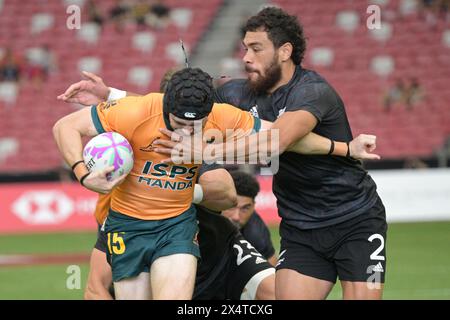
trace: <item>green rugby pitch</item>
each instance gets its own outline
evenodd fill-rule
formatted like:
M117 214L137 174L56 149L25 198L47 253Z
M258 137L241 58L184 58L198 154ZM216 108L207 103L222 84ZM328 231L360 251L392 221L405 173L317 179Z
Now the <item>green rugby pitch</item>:
M0 235L0 299L82 299L88 273L88 266L86 259L95 242L96 234L90 233L39 234L29 235ZM450 221L445 222L413 223L390 224L388 233L387 246L388 263L384 299L450 299ZM7 257L12 255L26 255L39 256L60 255L66 257L50 264L43 262L30 261L24 265L7 266L5 262ZM81 279L81 289L67 289L66 282L69 275L66 268L71 265L80 265ZM278 228L274 225L271 229L273 241L277 250L279 246ZM331 293L328 299L340 299L342 293L338 283Z

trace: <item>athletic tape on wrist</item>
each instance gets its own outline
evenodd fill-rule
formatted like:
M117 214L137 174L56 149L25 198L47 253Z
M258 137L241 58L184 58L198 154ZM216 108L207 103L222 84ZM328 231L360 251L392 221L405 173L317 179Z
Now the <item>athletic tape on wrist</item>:
M110 88L110 92L108 96L108 101L121 99L122 98L126 97L126 91L121 90L111 87Z
M203 190L201 185L199 184L195 184L194 189L193 201L191 201L195 204L199 204L203 199Z

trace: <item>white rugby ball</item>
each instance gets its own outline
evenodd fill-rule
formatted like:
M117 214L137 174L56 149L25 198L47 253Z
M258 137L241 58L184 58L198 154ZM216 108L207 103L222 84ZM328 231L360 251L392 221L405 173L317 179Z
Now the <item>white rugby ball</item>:
M134 163L133 151L131 146L127 139L120 134L115 132L105 132L94 137L84 146L83 155L84 161L87 167L90 172L95 172L114 165L114 171L107 175L107 180L112 180L124 174L128 174L132 170Z

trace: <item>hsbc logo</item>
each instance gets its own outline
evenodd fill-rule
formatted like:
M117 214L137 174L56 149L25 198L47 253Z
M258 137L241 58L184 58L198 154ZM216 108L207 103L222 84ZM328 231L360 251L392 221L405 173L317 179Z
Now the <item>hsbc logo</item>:
M55 190L49 190L47 191L31 191L25 193L12 204L12 212L18 217L26 223L32 225L36 225L57 224L66 220L74 211L74 202L66 196L63 192Z

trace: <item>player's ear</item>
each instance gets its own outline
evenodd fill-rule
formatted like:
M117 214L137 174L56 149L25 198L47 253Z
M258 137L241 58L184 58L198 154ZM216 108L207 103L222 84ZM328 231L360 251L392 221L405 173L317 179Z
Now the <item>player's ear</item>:
M278 49L279 53L279 56L282 62L288 61L291 57L293 51L293 47L291 43L290 42L286 42Z

